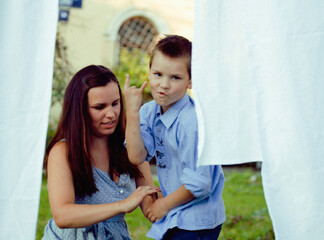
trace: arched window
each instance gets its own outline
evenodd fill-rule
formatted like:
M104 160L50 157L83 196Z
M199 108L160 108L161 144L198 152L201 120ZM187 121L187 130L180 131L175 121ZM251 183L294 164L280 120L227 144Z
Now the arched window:
M150 51L152 44L153 39L158 35L158 32L152 23L146 18L137 16L139 17L134 17L130 18L124 22L120 28L118 33L119 41L119 48L126 48L130 50L134 49L134 48L143 50L146 52Z

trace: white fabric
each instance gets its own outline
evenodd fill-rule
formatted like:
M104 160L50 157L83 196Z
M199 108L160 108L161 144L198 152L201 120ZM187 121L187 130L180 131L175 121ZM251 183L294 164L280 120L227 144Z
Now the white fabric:
M0 167L0 239L35 239L42 172L42 168L50 103L53 66L58 8L58 1L28 0L0 0L0 7L0 126L0 150L1 154Z
M263 161L262 168L263 185L269 212L273 222L276 239L283 240L313 240L324 239L324 209L323 205L324 193L323 183L324 179L324 0L301 1L291 0L280 1L276 0L216 0L196 0L193 45L193 93L197 104L199 125L199 164L236 164L255 161Z

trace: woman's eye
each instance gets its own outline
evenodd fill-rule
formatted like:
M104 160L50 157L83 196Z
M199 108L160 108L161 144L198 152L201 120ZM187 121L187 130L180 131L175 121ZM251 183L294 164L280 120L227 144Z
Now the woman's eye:
M95 105L93 106L92 107L92 108L97 110L101 110L106 106L104 105Z
M119 103L119 101L116 101L112 103L112 106L117 106Z

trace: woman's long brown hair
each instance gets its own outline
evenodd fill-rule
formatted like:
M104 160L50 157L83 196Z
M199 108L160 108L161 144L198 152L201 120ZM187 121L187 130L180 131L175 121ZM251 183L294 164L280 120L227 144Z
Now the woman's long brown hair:
M82 69L74 75L66 89L61 117L55 134L46 149L45 162L45 166L47 166L48 156L53 146L59 141L64 139L67 145L67 152L69 164L73 177L75 192L76 196L82 197L86 195L90 195L97 191L92 172L92 168L89 151L91 130L91 120L88 111L88 90L94 87L104 86L111 82L118 84L121 106L119 121L113 134L109 136L108 146L109 148L109 176L115 175L119 176L123 173L129 174L133 178L138 178L143 177L139 169L128 160L127 151L123 144L125 137L125 117L121 89L118 80L111 70L103 66L97 65L91 65Z

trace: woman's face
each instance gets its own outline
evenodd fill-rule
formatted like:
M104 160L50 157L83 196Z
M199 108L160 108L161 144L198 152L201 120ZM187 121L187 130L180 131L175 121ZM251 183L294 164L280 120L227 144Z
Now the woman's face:
M90 89L88 92L88 109L91 120L93 134L100 137L106 137L112 134L115 130L118 123L121 109L121 98L118 87L117 83L113 82L109 82L106 86L95 87Z

